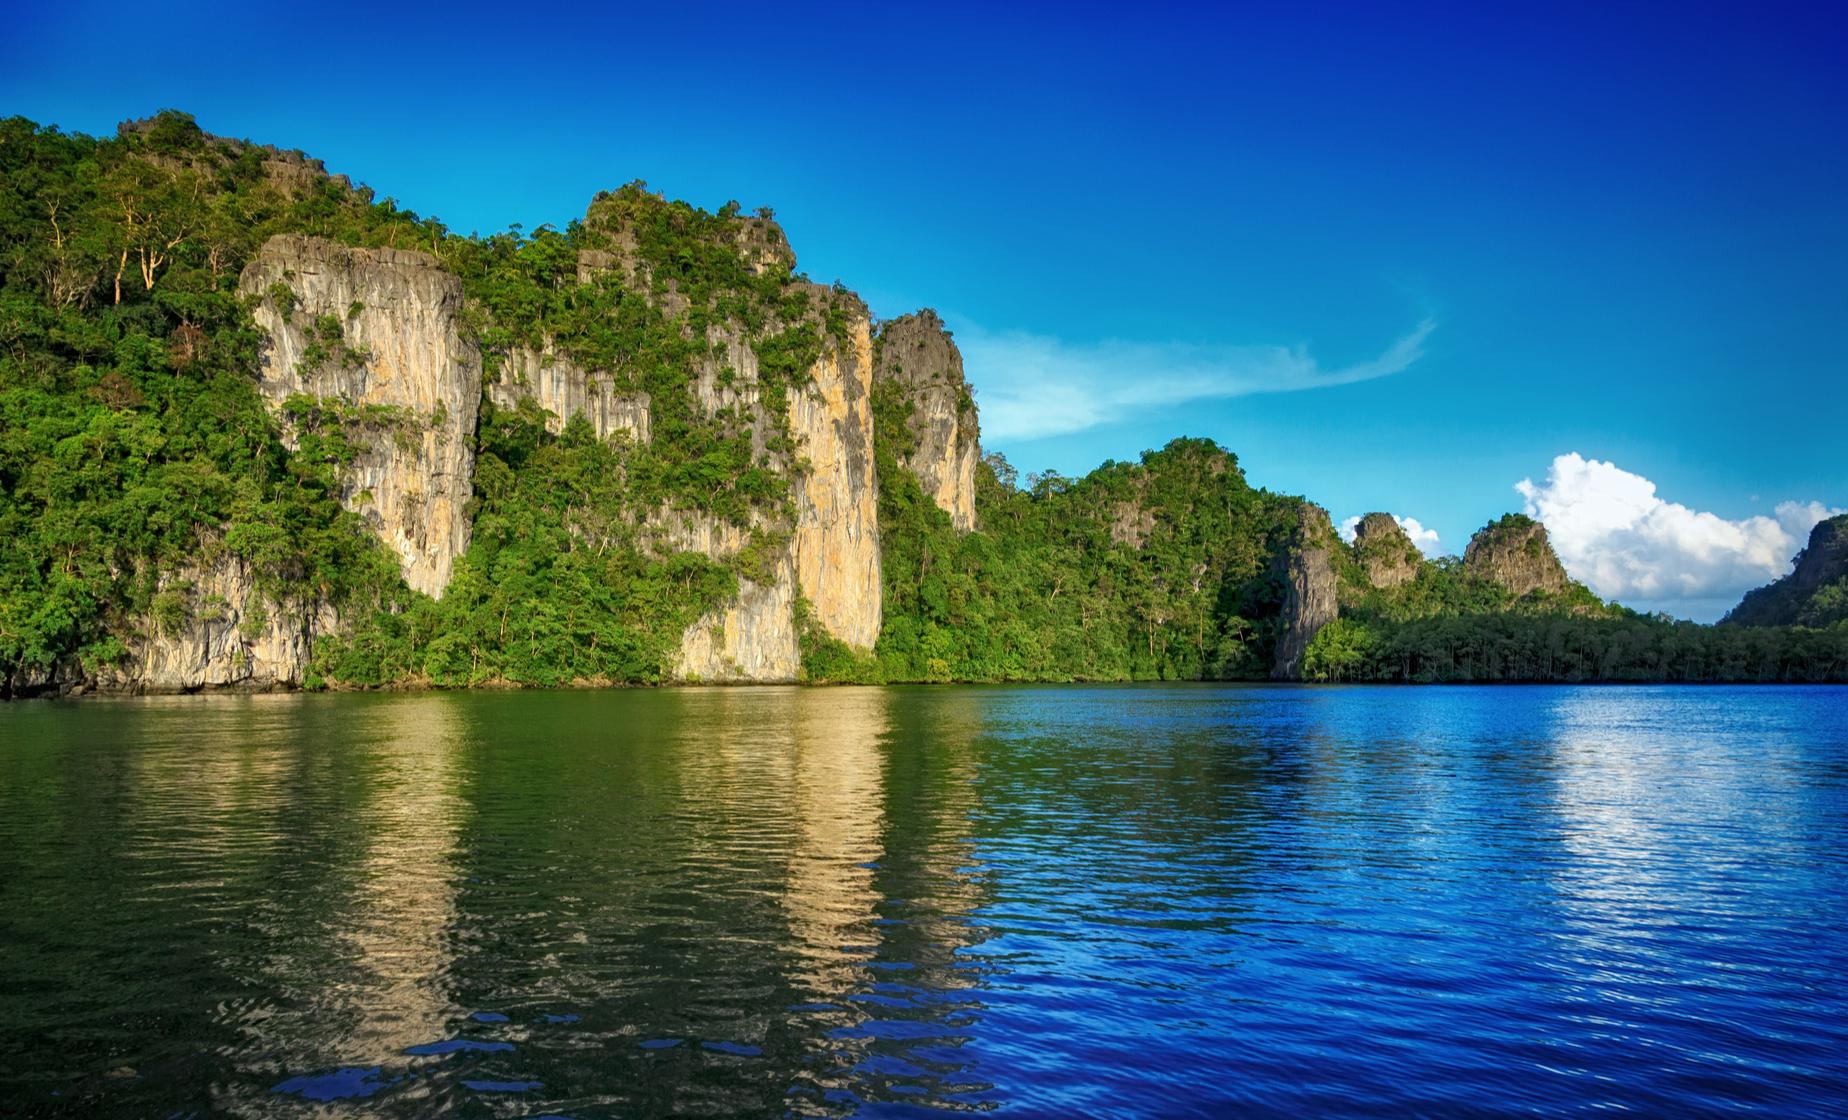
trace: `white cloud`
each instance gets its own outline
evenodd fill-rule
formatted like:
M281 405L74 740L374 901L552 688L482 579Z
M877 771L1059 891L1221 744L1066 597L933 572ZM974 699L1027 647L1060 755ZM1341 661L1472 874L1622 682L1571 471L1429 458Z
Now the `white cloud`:
M1126 418L1131 413L1194 401L1329 387L1374 379L1402 371L1423 356L1423 343L1436 324L1428 319L1372 360L1327 371L1300 346L1247 346L1213 347L1113 340L1081 344L1024 332L992 332L964 323L955 332L971 380L978 388L984 437L996 441L1025 440L1074 433Z
M1525 500L1526 512L1542 521L1568 572L1602 596L1642 607L1676 607L1695 616L1715 617L1750 589L1783 576L1815 523L1838 512L1815 502L1783 502L1775 507L1775 516L1757 515L1733 521L1659 498L1653 481L1604 461L1588 460L1575 452L1555 457L1544 484L1525 479L1514 487Z
M1434 557L1441 555L1440 538L1436 531L1424 527L1417 519L1404 516L1392 515L1413 543L1425 556ZM1340 525L1339 532L1342 539L1351 543L1355 537L1357 527L1362 518L1358 514L1345 519Z

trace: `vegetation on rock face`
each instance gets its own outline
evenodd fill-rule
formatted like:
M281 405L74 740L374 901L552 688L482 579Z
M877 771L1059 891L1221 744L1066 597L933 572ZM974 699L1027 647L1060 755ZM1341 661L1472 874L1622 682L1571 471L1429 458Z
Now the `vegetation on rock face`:
M179 570L217 536L279 594L301 592L344 602L371 601L392 595L397 567L360 521L338 504L336 475L350 451L334 432L289 454L251 381L258 338L235 287L242 263L274 232L308 229L360 243L423 242L440 228L323 175L299 156L210 138L181 114L168 113L102 141L40 128L17 118L0 122L0 541L0 673L11 682L72 661L93 666L121 657L123 633L146 623L163 571Z
M1305 658L1304 675L1310 680L1425 682L1564 681L1820 681L1848 679L1848 627L1747 632L1644 615L1598 599L1587 587L1565 577L1538 521L1511 513L1478 532L1465 558L1419 559L1412 579L1387 588L1372 585L1366 567L1378 547L1357 539L1352 566L1342 568L1342 618L1318 633Z
M890 394L874 395L881 527L884 542L885 624L867 679L906 680L1137 680L1265 677L1276 637L1281 596L1273 562L1297 503L1248 486L1233 456L1206 440L1177 440L1137 464L1107 463L1079 481L1051 473L1030 475L1024 488L1005 461L993 455L978 469L976 498L981 530L962 534L894 458L904 447L905 417ZM1125 505L1149 516L1151 529L1135 544L1112 532Z
M472 541L441 600L405 595L401 610L373 612L352 634L324 639L315 659L322 679L353 685L423 682L454 686L500 681L556 686L579 681L656 682L664 679L685 628L736 590L736 574L700 554L650 555L637 541L622 470L623 444L597 440L580 415L556 439L545 434L543 414L526 401L519 412L492 411L482 419L476 474L478 508Z
M277 600L291 593L335 602L356 625L317 659L326 680L349 683L662 679L682 628L735 587L735 575L699 555L656 555L639 547L633 526L646 512L682 508L750 527L789 519L787 394L858 301L794 277L780 233L768 219L706 214L631 186L600 198L570 230L464 238L324 171L305 156L207 136L185 114L167 112L104 140L66 134L16 118L0 123L0 533L0 673L12 688L72 661L93 666L122 656L124 634L146 629L161 573L181 569L210 538L249 560ZM483 410L474 543L441 603L410 593L378 540L338 502L340 472L354 460L351 425L392 420L327 401L296 399L285 410L304 435L292 454L252 383L259 337L236 287L241 268L277 233L305 233L356 246L414 248L434 255L464 283L469 328L490 364L515 346L555 350L652 395L654 439L642 447L545 434L538 417ZM697 368L716 359L705 328L732 322L758 340L770 432L739 408L708 416L687 391ZM353 360L334 321L313 360ZM604 251L610 270L581 270L580 259ZM287 312L292 292L268 293Z
M1463 569L1477 577L1500 584L1519 596L1534 594L1563 594L1573 586L1551 546L1543 525L1526 515L1510 513L1491 523L1473 536L1463 556Z
M1415 577L1422 557L1404 530L1389 513L1376 512L1365 515L1355 527L1353 551L1363 571L1366 583L1372 587L1389 588L1396 587Z
M184 626L188 604L161 581L224 549L244 559L275 611L312 600L337 606L345 626L318 645L311 686L666 680L684 631L748 579L761 582L793 519L792 481L804 470L788 430L790 399L818 358L867 311L849 291L808 283L768 213L703 212L632 185L601 196L570 227L463 238L292 153L208 136L186 115L168 112L100 140L6 119L0 133L0 694L121 660L129 638ZM892 681L1261 678L1270 671L1301 500L1249 487L1232 454L1207 441L1180 439L1134 463L1107 463L1082 479L1016 472L995 455L976 470L976 531L960 532L899 461L915 449L904 391L876 381L872 402L884 581L884 628L870 654L837 642L797 610L803 666L809 679ZM515 349L558 355L649 399L651 439L597 439L581 416L550 431L536 406L482 407L476 433L472 542L439 602L406 588L394 557L338 497L358 429L402 424L402 417L302 396L273 416L256 390L255 298L291 312L289 289L240 297L238 275L269 237L283 232L431 254L463 284L465 326L492 377ZM1473 562L1394 555L1412 574L1382 588L1366 575L1379 558L1325 541L1342 614L1311 641L1302 666L1315 679L1842 679L1848 671L1848 587L1839 573L1805 590L1803 607L1774 617L1831 629L1706 628L1647 618L1604 604L1560 573L1538 525L1505 522ZM647 527L666 510L733 526L748 543L724 561L664 548ZM317 325L321 362L363 362L334 321ZM748 344L760 368L752 388L729 366L727 342ZM285 419L300 439L292 452L281 438Z

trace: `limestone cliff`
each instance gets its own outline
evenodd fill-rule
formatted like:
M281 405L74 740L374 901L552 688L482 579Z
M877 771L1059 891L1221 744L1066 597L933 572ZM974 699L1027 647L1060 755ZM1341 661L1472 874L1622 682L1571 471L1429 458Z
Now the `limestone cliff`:
M165 694L220 689L260 691L298 686L307 674L315 638L339 629L340 615L327 603L261 590L250 565L209 538L200 542L197 561L161 574L148 610L113 627L126 653L116 662L89 668L70 660L45 670L9 673L1 683L0 695Z
M1392 515L1382 512L1373 512L1364 516L1356 527L1353 552L1369 584L1376 588L1389 589L1398 587L1415 579L1421 562L1421 555L1402 527Z
M647 393L620 391L611 375L587 371L566 357L550 352L540 353L520 346L502 358L497 374L486 386L488 398L498 407L516 409L522 399L531 399L548 414L546 428L557 435L574 416L582 415L600 440L622 433L637 443L647 443L651 437L650 399Z
M1484 527L1473 536L1464 554L1463 569L1467 575L1497 584L1518 598L1536 592L1559 594L1569 589L1570 581L1549 540L1544 526L1526 515L1510 514Z
M202 561L163 575L153 611L126 635L127 659L96 674L95 685L102 690L159 693L191 692L206 688L271 689L298 685L306 674L316 637L338 630L339 614L327 603L272 597L262 591L246 561L208 545L202 549Z
M844 340L829 335L813 363L784 394L787 417L777 415L767 399L760 359L748 333L734 321L706 327L707 353L686 387L696 406L709 417L725 417L750 438L753 456L791 479L789 520L759 509L746 527L687 510L663 509L648 514L642 530L652 552L691 551L728 563L754 542L767 546L768 560L762 579L741 578L738 597L697 620L684 634L673 674L680 679L716 682L779 682L799 679L801 666L796 610L798 597L807 601L810 621L849 646L870 650L879 635L882 599L876 481L873 464L871 400L872 348L869 319L862 313L848 318Z
M1272 668L1272 679L1301 680L1303 657L1316 634L1338 614L1337 578L1330 557L1338 542L1326 510L1305 501L1299 506L1297 524L1283 554L1279 558L1285 588L1281 614L1282 630L1279 636Z
M293 397L320 402L323 421L340 424L360 451L343 478L343 503L363 517L399 558L405 581L414 589L439 598L471 533L466 507L472 492L474 430L481 394L480 357L458 330L463 298L460 282L426 254L403 250L350 248L312 237L280 236L270 239L240 275L240 290L261 300L253 314L265 337L257 377L259 389L279 413ZM293 417L285 425L285 441L295 446L301 434Z
M785 543L771 561L770 579L760 582L741 577L736 598L702 616L684 632L672 675L675 679L711 683L772 683L796 681L800 676L801 658L795 620L796 580L793 560ZM723 562L730 561L752 543L753 531L706 515L663 508L650 515L643 524L645 538L653 552L695 552ZM761 534L768 526L757 525L754 530Z
M925 493L949 514L958 531L975 529L974 482L980 455L976 407L965 380L961 354L935 311L928 309L887 322L881 329L876 378L897 388L911 407L907 425L916 447L899 456L900 465L915 473Z
M683 638L677 672L678 679L714 683L791 683L800 677L801 660L795 621L795 573L787 554L777 560L774 578L766 584L741 579L737 597L690 627Z
M729 682L769 682L797 680L801 667L795 608L798 595L808 602L810 619L835 638L861 649L872 648L882 622L882 596L870 405L871 343L869 323L862 316L850 324L845 344L833 339L789 399L788 423L798 464L793 477L794 526L777 548L768 582L741 579L738 598L695 622L684 635L676 673L683 679ZM690 388L708 412L738 410L750 423L755 447L763 452L773 420L763 405L757 356L737 335L720 331L713 348L723 356L725 377L706 370ZM696 551L723 561L737 555L749 542L753 533L697 514L666 510L648 521L656 547ZM760 516L752 531L778 537L776 526Z
M710 325L706 330L707 355L699 364L690 389L699 407L710 417L728 413L735 415L750 435L753 455L779 468L787 468L785 456L771 454L770 445L777 428L764 400L759 359L743 328L734 323Z
M798 583L816 622L847 645L870 650L877 639L882 621L881 563L871 404L873 360L869 320L863 313L850 320L846 341L832 340L791 400L790 425L798 456L806 465L796 472L794 556Z
M1726 624L1749 626L1802 625L1823 627L1848 618L1848 513L1819 522L1813 528L1806 547L1795 559L1792 571L1780 580L1747 593L1742 600L1724 619Z

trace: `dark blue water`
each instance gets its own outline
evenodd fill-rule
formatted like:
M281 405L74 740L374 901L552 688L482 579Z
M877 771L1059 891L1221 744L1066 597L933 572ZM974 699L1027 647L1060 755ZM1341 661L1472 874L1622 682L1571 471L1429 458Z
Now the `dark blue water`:
M731 690L542 694L224 698L0 707L0 1115L155 1116L936 1115L952 1109L1029 1116L1593 1115L1843 1116L1848 1096L1848 689L1123 687L1119 688Z

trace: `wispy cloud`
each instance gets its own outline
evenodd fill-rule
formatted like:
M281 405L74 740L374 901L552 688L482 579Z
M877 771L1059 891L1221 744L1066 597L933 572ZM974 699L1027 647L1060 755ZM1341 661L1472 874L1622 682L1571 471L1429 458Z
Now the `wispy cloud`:
M1403 371L1423 356L1423 344L1436 323L1427 319L1372 360L1327 370L1301 346L1203 346L1111 340L1080 344L1030 332L991 332L963 322L957 325L956 335L970 379L978 390L984 436L995 441L1026 440L1079 432L1130 417L1135 413L1197 401L1323 388L1371 380Z

